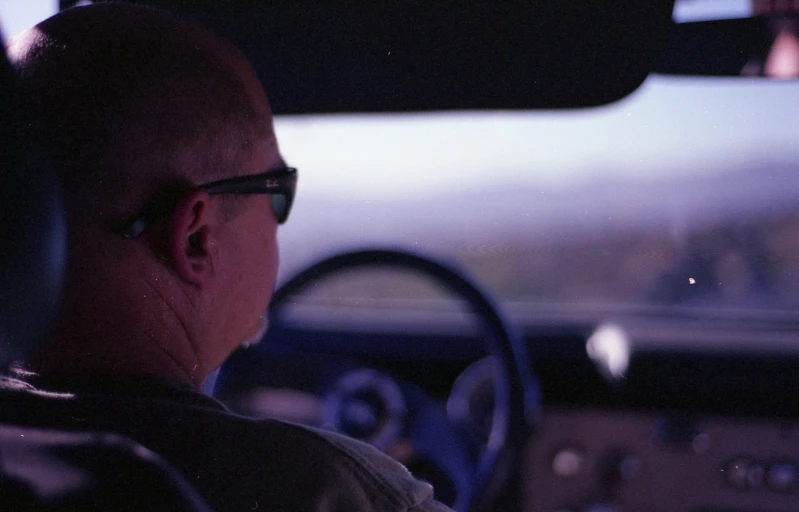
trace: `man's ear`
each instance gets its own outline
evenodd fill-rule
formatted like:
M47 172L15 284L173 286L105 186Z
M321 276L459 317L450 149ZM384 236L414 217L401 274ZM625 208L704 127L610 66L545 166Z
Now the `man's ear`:
M185 281L201 288L206 288L210 283L214 275L215 254L212 249L215 244L216 227L219 213L216 201L212 201L208 193L202 190L195 190L180 200L174 208L169 225L169 252L174 268L180 277Z

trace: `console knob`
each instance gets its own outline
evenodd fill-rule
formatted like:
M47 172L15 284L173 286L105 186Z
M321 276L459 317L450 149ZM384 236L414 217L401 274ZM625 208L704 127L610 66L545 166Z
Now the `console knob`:
M606 485L616 487L632 480L637 476L641 469L641 462L638 457L621 449L616 449L607 453L600 467L600 471L602 482Z
M573 447L565 447L557 452L554 456L552 462L552 470L558 477L565 478L573 477L579 474L582 470L585 463L585 457L580 449Z
M586 506L581 509L581 512L620 512L620 508L614 504L610 503L595 503Z
M762 484L765 472L762 466L748 457L737 457L729 462L724 469L725 478L729 484L738 489L748 489L758 487Z
M766 483L769 489L778 492L791 492L797 484L798 477L797 473L797 469L793 464L785 462L771 464L766 473Z

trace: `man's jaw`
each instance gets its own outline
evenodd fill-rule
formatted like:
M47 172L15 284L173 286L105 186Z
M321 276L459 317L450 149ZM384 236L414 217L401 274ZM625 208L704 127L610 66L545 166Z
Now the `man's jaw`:
M259 327L254 335L246 340L241 344L242 347L247 348L251 346L256 345L261 342L267 331L269 326L269 319L268 315L265 311L260 317Z

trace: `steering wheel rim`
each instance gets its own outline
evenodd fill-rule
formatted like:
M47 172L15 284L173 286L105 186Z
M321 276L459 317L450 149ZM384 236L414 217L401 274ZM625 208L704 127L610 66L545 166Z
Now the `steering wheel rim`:
M459 512L474 510L484 501L486 493L493 487L497 466L507 455L513 455L514 447L526 438L533 420L539 413L540 396L538 384L530 369L527 347L505 320L491 299L459 271L450 266L407 251L391 249L366 249L334 255L316 263L290 278L274 293L269 309L271 324L279 323L281 310L293 296L320 280L342 271L360 268L383 267L411 270L433 280L467 303L470 310L481 322L488 352L499 360L502 371L496 382L494 428L485 449L480 456L469 489L457 495L453 508Z

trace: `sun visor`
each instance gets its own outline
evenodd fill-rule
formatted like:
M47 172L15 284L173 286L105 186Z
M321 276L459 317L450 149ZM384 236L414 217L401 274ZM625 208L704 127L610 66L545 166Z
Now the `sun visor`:
M536 1L500 0L469 1L459 0L337 0L310 2L279 0L178 1L151 0L138 2L174 10L199 20L238 45L251 60L264 83L276 113L385 112L486 109L550 109L594 106L616 101L636 89L654 67L671 21L673 0ZM62 8L74 2L62 1Z

